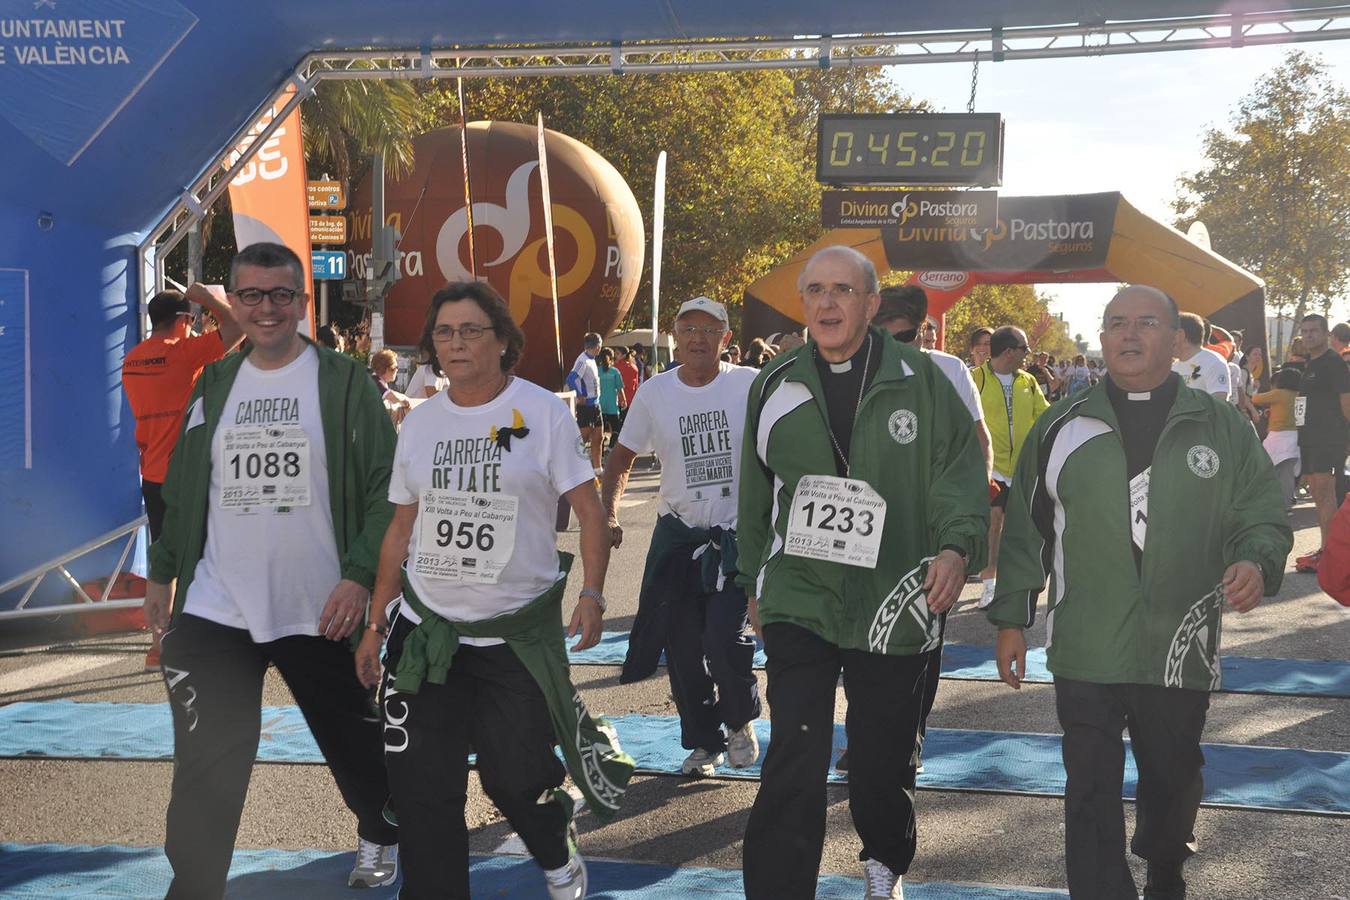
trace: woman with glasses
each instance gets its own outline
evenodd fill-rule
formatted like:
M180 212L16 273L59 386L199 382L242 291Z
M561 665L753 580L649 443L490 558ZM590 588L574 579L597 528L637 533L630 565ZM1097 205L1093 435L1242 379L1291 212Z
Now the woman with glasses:
M568 632L582 637L573 649L592 647L601 636L610 535L576 423L556 395L511 374L525 341L502 298L485 283L449 284L433 297L420 344L449 387L410 412L399 435L388 491L395 512L382 544L369 625L357 653L357 673L368 687L379 681L381 642L385 645L382 703L392 809L400 825L404 900L469 897L466 806L467 754L476 752L482 786L543 869L550 898L572 900L586 896L586 868L575 847L571 798L561 788L565 771L553 748L560 744L567 769L597 815L606 819L615 812L633 766L606 724L591 718L569 680L560 612L572 557L556 549L555 519L559 496L566 498L580 520L584 582Z

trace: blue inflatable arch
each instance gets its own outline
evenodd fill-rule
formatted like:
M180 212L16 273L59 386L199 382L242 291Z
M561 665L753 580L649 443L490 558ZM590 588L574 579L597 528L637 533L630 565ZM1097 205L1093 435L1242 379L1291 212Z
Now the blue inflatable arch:
M108 534L131 530L141 515L133 421L120 387L120 360L142 336L142 304L161 284L158 262L224 187L221 165L225 150L289 82L304 94L323 78L517 74L580 74L782 65L781 50L793 49L797 64L818 66L1076 55L1342 38L1350 34L1343 4L1301 1L1293 12L1278 0L1083 2L960 0L939 4L900 0L858 0L845 4L782 0L728 3L705 0L601 0L579 5L527 0L436 6L399 0L381 3L237 0L0 0L0 510L0 609L14 607L30 591L31 575ZM123 549L115 542L96 555L66 566L78 579L106 573ZM60 602L71 589L57 574L32 595L33 602ZM349 72L357 59L373 64L375 71Z

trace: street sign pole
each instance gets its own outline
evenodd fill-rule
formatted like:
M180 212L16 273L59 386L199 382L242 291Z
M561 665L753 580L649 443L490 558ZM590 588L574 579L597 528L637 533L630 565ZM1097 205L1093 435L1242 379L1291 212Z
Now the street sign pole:
M328 325L330 320L328 280L322 280L319 284L319 317L320 325L324 326Z

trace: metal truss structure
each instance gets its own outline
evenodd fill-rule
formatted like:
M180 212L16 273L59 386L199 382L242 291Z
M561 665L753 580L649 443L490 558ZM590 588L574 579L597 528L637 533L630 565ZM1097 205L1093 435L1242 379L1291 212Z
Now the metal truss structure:
M143 516L37 567L0 583L0 596L19 588L25 589L15 608L0 610L0 622L25 618L139 607L143 606L144 598L108 600L119 575L124 571L128 560L147 518ZM125 539L121 553L107 580L106 586L99 600L93 599L67 568L69 564L119 539ZM66 604L29 607L28 603L45 578L55 572L71 587L76 601Z
M411 79L650 74L762 69L854 67L1086 57L1350 39L1350 6L1331 7L1048 26L762 40L712 40L680 42L463 47L415 50L353 50L313 52L304 58L285 85L260 105L195 183L185 188L164 218L150 230L139 248L142 321L149 297L164 284L164 260L293 109L322 81L352 79ZM250 136L253 124L293 86L297 89L280 112L259 134Z

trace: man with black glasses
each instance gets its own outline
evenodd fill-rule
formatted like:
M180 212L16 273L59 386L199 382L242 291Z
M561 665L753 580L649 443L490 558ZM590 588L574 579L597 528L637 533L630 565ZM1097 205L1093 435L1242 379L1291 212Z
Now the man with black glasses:
M985 609L994 601L998 551L1007 499L1021 446L1035 421L1049 406L1035 377L1021 367L1029 351L1028 340L1023 329L1008 325L995 330L990 339L990 359L972 373L984 410L989 431L993 458L992 492L988 560L982 575L983 586L978 608Z
M267 666L274 663L294 696L347 804L358 819L358 855L348 885L366 887L390 884L397 875L397 831L382 817L387 791L380 717L356 675L348 638L363 627L381 541L392 512L386 499L395 435L374 384L356 361L311 343L297 333L308 306L300 259L284 245L261 243L244 248L231 263L231 296L235 319L248 341L247 350L205 368L193 392L163 489L166 511L163 535L152 546L145 608L150 625L163 630L163 670L173 717L176 757L164 848L175 874L167 896L197 900L222 896L259 738L261 693Z

